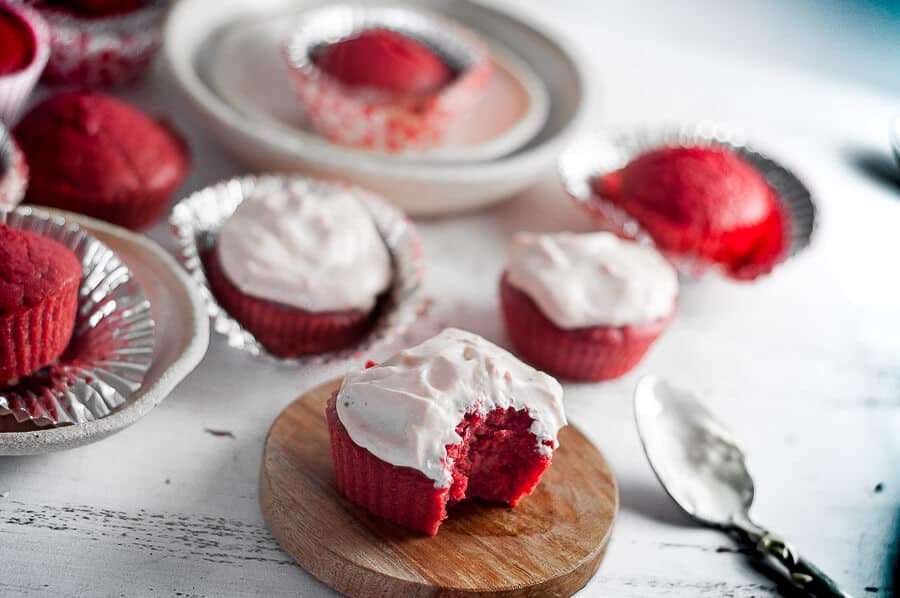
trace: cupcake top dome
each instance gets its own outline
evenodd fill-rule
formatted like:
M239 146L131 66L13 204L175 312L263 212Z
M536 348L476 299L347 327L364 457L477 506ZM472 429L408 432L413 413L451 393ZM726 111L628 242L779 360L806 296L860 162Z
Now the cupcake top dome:
M518 233L510 246L506 275L509 283L529 296L545 316L560 328L569 329L604 325L617 326L642 324L664 318L671 314L678 294L678 282L676 270L661 254L651 247L621 239L610 233L600 232L584 234L565 233L545 234Z
M352 440L382 460L394 465L414 468L435 482L435 487L449 487L452 482L452 463L448 459L446 446L461 443L457 428L467 413L478 412L486 414L498 409L526 410L533 421L530 430L535 435L535 452L548 456L558 444L557 433L567 423L562 402L563 390L555 379L526 365L508 352L470 332L449 328L417 346L401 351L383 363L366 369L354 368L348 372L336 397L337 414Z
M392 279L391 256L367 209L351 190L338 187L312 186L298 180L285 187L257 187L252 195L242 202L222 227L217 244L218 259L226 276L242 293L311 312L325 312L349 310L372 310L379 296L389 287Z
M413 38L386 28L373 28L359 33L351 37L326 46L314 55L313 60L318 67L336 79L347 85L372 88L395 93L410 94L423 94L435 91L450 81L454 73L436 53L423 43Z
M33 61L36 50L36 44L35 35L30 26L23 21L17 14L0 5L0 52L0 76L18 72L26 68Z
M33 232L14 229L0 222L0 315L32 307L42 302L48 295L57 291L63 286L77 281L81 278L82 270L81 265L73 252L57 242Z

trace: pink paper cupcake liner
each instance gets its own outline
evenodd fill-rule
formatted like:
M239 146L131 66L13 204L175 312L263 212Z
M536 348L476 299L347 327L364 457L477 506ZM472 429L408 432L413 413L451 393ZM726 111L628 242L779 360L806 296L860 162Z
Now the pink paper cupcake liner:
M19 115L47 63L50 52L49 32L47 24L38 12L31 7L14 2L0 0L0 9L16 16L29 28L34 44L35 49L30 63L24 68L16 72L0 76L0 122L11 124ZM0 204L2 204L2 196L0 196Z
M285 54L298 98L315 129L325 137L338 143L382 152L395 153L424 151L442 145L452 126L478 102L490 79L493 68L488 49L470 32L450 21L424 13L401 8L368 9L343 5L323 8L309 13L285 46ZM432 94L400 99L347 86L319 69L312 60L313 53L324 44L339 41L372 28L390 29L417 39L429 46L458 73L452 82Z
M144 7L132 12L104 17L86 18L55 8L38 8L49 25L51 54L43 75L43 81L53 84L80 85L95 87L117 86L137 79L147 71L161 42L161 28L168 4L167 0L147 0Z

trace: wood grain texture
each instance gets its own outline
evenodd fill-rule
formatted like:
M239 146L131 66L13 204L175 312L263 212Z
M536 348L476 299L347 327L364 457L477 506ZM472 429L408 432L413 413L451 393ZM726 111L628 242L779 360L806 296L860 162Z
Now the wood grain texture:
M535 492L515 508L473 501L455 506L435 537L428 537L377 518L343 498L334 485L325 404L340 383L334 381L316 387L291 404L275 421L266 440L260 483L260 500L266 521L278 541L308 572L349 596L568 596L582 587L596 571L604 555L618 506L617 485L604 458L579 431L569 425L560 432L560 448L554 453L553 462Z

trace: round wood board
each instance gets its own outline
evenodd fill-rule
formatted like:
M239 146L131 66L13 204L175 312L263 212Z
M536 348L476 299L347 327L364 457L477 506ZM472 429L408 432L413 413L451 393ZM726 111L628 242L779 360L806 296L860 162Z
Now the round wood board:
M584 586L598 567L605 553L618 507L617 485L603 455L572 425L559 431L560 446L538 488L515 508L469 500L452 508L436 536L429 537L380 519L344 499L335 486L325 410L326 402L340 383L336 380L311 390L287 407L274 422L265 443L260 484L260 502L267 524L282 547L308 572L348 596L568 596Z

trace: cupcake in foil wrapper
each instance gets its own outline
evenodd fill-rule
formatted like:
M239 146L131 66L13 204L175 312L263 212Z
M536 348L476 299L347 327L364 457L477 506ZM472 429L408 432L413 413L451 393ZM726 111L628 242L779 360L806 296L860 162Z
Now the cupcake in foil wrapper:
M723 125L700 123L625 131L603 130L576 140L561 155L558 165L563 184L572 199L591 214L603 229L640 242L654 245L654 240L638 221L623 209L593 192L591 180L622 168L632 160L647 152L665 147L722 146L730 149L759 172L777 196L785 218L784 243L785 248L775 265L806 248L810 243L816 224L816 208L810 191L798 177L779 163L749 146L741 134ZM720 265L697 256L680 253L665 252L683 275L698 277L710 269L721 269Z
M155 323L151 315L150 304L138 282L114 251L75 224L67 223L63 217L25 207L12 210L0 209L0 221L16 229L31 231L55 240L71 250L81 260L83 272L78 295L78 305L73 335L66 350L57 362L31 375L0 388L0 416L11 415L19 422L30 421L40 426L75 424L105 417L122 405L140 388L153 360Z
M196 192L178 203L173 209L170 222L173 233L176 237L180 259L192 278L197 282L206 301L214 329L227 338L229 345L269 362L294 366L326 363L338 360L358 358L378 344L395 338L406 330L424 310L425 298L422 285L424 273L421 243L413 225L402 212L375 194L356 187L319 181L298 176L261 175L240 177L219 183ZM220 229L244 200L259 195L267 190L280 190L289 187L302 194L304 189L317 194L328 194L337 191L350 191L368 211L391 257L392 282L373 313L374 320L362 341L335 352L303 355L295 358L278 357L267 351L259 341L222 307L211 289L204 262L216 245Z
M0 16L5 13L13 18L12 22L21 27L21 43L29 46L21 49L28 57L28 62L13 72L0 74L0 122L10 125L18 117L47 63L50 52L50 38L47 24L36 10L28 6L15 2L0 0ZM4 45L13 44L13 40L4 40Z
M0 122L0 209L7 208L12 208L19 204L23 198L27 189L28 179L28 167L23 153L6 127Z
M168 0L141 0L141 7L126 12L97 16L88 16L51 5L36 5L49 26L51 54L43 75L43 81L53 84L80 85L94 87L116 86L135 80L145 73L161 43L161 28L169 4Z
M419 152L441 146L452 126L478 103L492 75L493 66L487 47L471 32L452 21L427 13L404 8L366 8L350 5L337 5L313 10L303 15L285 47L285 55L298 97L315 129L328 139L346 145L390 153ZM424 94L405 95L346 85L315 65L314 55L328 45L348 39L368 30L390 30L419 42L435 53L453 71L453 78L438 90Z

